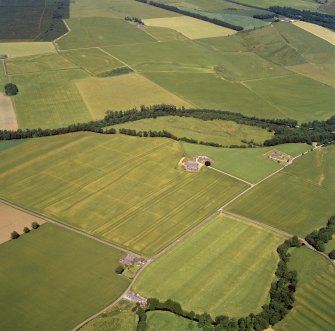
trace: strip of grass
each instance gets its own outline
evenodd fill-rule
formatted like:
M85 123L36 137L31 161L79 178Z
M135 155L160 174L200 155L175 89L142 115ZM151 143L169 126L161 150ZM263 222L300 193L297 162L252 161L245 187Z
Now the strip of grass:
M147 326L149 330L162 331L183 331L195 329L198 329L196 322L190 321L174 314L168 312L159 311L147 312Z
M184 150L187 156L192 157L200 155L205 155L210 157L214 161L213 166L218 169L226 172L248 181L254 183L269 175L283 166L267 158L265 155L270 150L275 149L292 156L296 156L309 150L310 150L310 146L306 144L286 144L273 147L255 148L237 149L231 148L227 149L193 144L183 143Z
M295 161L293 166L288 167L282 172L276 175L269 180L262 183L258 186L247 193L227 208L231 211L274 226L292 233L303 236L324 225L329 217L334 214L334 203L335 197L334 180L335 176L334 169L334 147L329 147L317 152L312 152Z
M240 192L248 185L226 176L204 168L200 173L187 173L179 169L177 165L183 154L180 143L169 139L139 138L120 135L109 136L90 133L79 133L52 137L31 139L24 144L3 152L0 159L1 179L0 195L19 204L47 215L97 236L117 243L147 255L155 254Z
M18 239L0 245L0 258L2 262L0 266L0 293L1 297L0 308L0 329L5 330L63 330L70 329L83 320L112 302L125 290L129 283L127 279L116 274L114 270L119 263L121 253L116 250L74 233L51 224L44 224L38 230L34 230Z
M276 267L277 259L276 248L282 240L281 237L232 217L220 214L216 219L186 240L181 245L177 246L147 268L134 285L134 290L147 297L155 297L163 301L170 298L180 303L185 310L200 312L210 312L213 316L220 315L239 316L248 314L252 312L258 312L267 299L268 292ZM166 275L161 278L157 275Z
M165 130L180 138L185 136L188 138L192 138L201 141L218 143L224 145L230 145L234 144L239 145L244 145L240 140L245 140L249 141L253 139L257 143L263 143L265 139L269 139L274 135L266 130L260 128L238 124L234 122L228 121L212 120L214 121L203 121L199 119L179 117L161 117L154 119L146 119L114 126L116 129L123 128L135 129L137 131L146 131L153 130L160 131Z
M305 248L292 251L292 256L289 264L290 268L298 271L298 285L296 295L296 299L293 309L284 320L277 324L275 328L279 331L287 331L291 330L300 331L311 330L316 331L327 330L331 330L335 328L334 310L335 310L335 301L332 299L335 294L335 272L333 267L322 257Z

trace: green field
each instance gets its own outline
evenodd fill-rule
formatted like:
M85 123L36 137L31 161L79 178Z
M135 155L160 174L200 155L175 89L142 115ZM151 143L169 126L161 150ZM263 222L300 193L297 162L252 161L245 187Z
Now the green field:
M321 4L316 1L310 0L296 0L293 2L290 0L238 0L239 3L249 5L256 6L264 8L267 8L271 6L275 6L290 7L303 10L317 10L320 5Z
M241 198L228 207L229 210L234 212L271 225L292 233L305 236L307 234L320 227L325 225L327 220L335 211L333 202L335 198L335 175L334 171L335 147L327 147L308 154L295 161L293 165L288 167L282 172L276 175L269 180L262 183L247 193Z
M0 141L0 152L4 151L5 150L16 146L20 144L25 142L27 140L23 140L24 139L20 140L12 140L4 141Z
M91 49L65 51L60 53L64 58L73 63L77 66L87 71L93 75L112 70L113 69L124 66L124 64L119 61L111 56L112 55L107 54L98 48L89 48Z
M8 242L0 246L0 258L2 262L0 266L0 294L1 298L0 307L0 330L35 330L68 330L115 300L126 288L129 284L128 280L121 276L116 275L114 270L119 263L121 253L114 249L49 223L41 226L38 230L34 230L15 241Z
M185 331L194 329L195 330L199 329L196 322L193 322L168 312L159 311L147 312L147 324L148 330L157 331Z
M16 43L10 42L1 42L0 44L1 54L7 54L9 58L14 58L18 57L29 56L38 54L42 54L55 52L55 48L52 42L14 42Z
M214 162L213 167L253 183L255 183L282 167L283 166L269 159L265 155L266 153L274 149L292 156L296 156L309 150L311 147L306 144L286 144L270 147L238 149L232 148L219 148L186 143L182 143L187 156L192 157L200 155L205 155L210 157Z
M300 331L311 330L315 331L332 330L335 328L334 312L335 310L335 302L333 299L335 295L335 272L333 267L322 257L305 248L301 248L292 252L291 260L289 264L290 268L298 272L298 285L296 295L296 299L293 310L289 312L286 318L275 326L275 331Z
M91 120L91 116L84 103L73 81L87 77L87 73L78 69L71 70L45 71L41 72L21 75L10 75L10 81L16 84L20 91L18 95L13 98L18 123L20 128L49 128L62 127L73 123L84 122Z
M148 43L157 41L148 34L136 27L136 25L129 23L122 19L87 17L89 18L75 18L67 20L67 24L70 26L71 32L58 40L57 43L62 50L92 47L113 45L137 43Z
M240 316L259 311L261 307L266 301L270 284L274 276L277 260L276 248L281 242L283 238L260 228L229 216L220 215L207 225L148 267L138 279L134 286L135 291L147 297L154 297L164 300L170 298L179 302L185 310L193 310L197 312L209 312L214 316L219 315Z
M204 121L200 119L170 116L153 119L147 119L116 125L113 127L118 128L123 128L134 129L138 131L145 131L153 130L160 131L165 130L175 135L180 138L184 137L191 138L201 141L218 143L224 145L229 145L233 144L242 145L246 145L240 141L243 140L253 140L257 143L263 143L265 139L269 139L274 135L266 130L256 127L243 125L230 121L215 120L209 121Z
M206 169L198 173L186 173L176 167L183 154L180 143L172 140L160 138L140 138L117 135L112 136L89 133L79 133L31 140L1 153L0 161L1 179L0 196L69 224L96 236L112 241L147 255L151 255L159 251L169 243L220 207L227 201L244 189L247 185L225 175Z

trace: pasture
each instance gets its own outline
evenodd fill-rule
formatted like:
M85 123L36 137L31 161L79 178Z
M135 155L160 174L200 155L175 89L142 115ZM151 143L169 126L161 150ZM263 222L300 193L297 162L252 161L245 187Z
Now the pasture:
M147 325L149 330L162 331L183 331L195 329L198 330L197 323L178 316L168 312L158 311L152 312L147 312Z
M102 46L137 43L156 42L156 40L135 25L127 22L123 19L103 18L90 17L86 18L74 18L66 21L72 31L56 41L61 50L65 50L83 48Z
M207 225L167 253L148 267L140 276L133 287L134 291L146 297L154 297L164 300L170 298L180 303L185 310L199 312L207 312L215 316L219 315L240 316L258 312L266 301L278 259L276 251L276 247L282 242L283 238L273 233L268 232L263 229L226 215L219 215Z
M0 54L7 54L9 58L14 58L28 56L35 55L39 54L52 53L56 52L54 45L50 42L14 42L16 43L10 42L0 42Z
M155 104L173 104L177 106L191 107L189 103L185 101L144 77L138 74L126 74L118 76L103 78L94 78L92 77L76 81L76 85L93 118L99 119L103 117L107 110L126 110L143 105L149 106Z
M60 53L63 57L77 66L87 71L91 74L95 75L104 72L109 71L116 68L124 66L125 65L110 55L105 53L105 52L98 48L91 48L89 49L85 49L65 51Z
M184 35L190 39L197 39L213 37L226 36L231 35L236 33L236 31L207 22L187 16L177 16L175 17L158 18L146 19L144 21L145 25L150 26L162 27L167 28L173 29Z
M275 6L290 7L303 10L317 10L320 5L321 4L317 2L312 0L295 0L293 4L292 1L288 0L239 0L238 2L242 4L250 5L259 7L263 8L267 8L271 6Z
M282 167L283 166L269 159L264 155L269 151L275 148L273 147L266 147L238 149L230 148L219 148L215 147L183 143L183 147L186 155L189 157L193 157L199 155L205 155L214 160L213 167L233 175L250 182L255 183ZM276 146L275 149L290 155L294 157L311 149L311 147L306 144L285 144Z
M298 286L295 295L296 300L293 308L285 318L285 319L275 326L276 331L288 331L292 330L299 331L311 330L315 331L330 330L335 328L334 314L335 304L333 298L335 294L335 272L333 267L322 257L305 248L302 248L293 250L289 268L298 271Z
M78 69L70 70L46 71L20 75L11 75L9 80L18 86L20 92L13 98L18 124L20 128L53 128L66 126L73 123L84 122L91 120L92 118L83 101L77 89L74 80L81 79L87 77L87 73Z
M238 145L246 145L240 141L243 140L253 140L258 143L263 143L265 139L270 139L274 135L266 130L257 127L238 124L231 121L224 121L220 120L206 121L189 117L190 118L171 116L170 116L153 119L145 119L133 122L126 123L112 126L116 128L121 128L134 129L137 131L147 131L152 130L161 131L165 130L175 135L179 138L185 137L207 142L213 142L225 145L237 144Z
M68 224L100 238L111 241L146 255L152 255L158 252L206 217L248 186L234 179L207 169L195 174L183 172L177 165L183 154L180 143L169 139L159 138L141 138L118 135L105 135L90 133L78 133L51 137L32 139L23 144L2 152L0 159L1 179L0 195L5 198L29 209L34 210Z
M247 193L228 207L227 209L233 212L274 226L291 233L303 236L324 225L329 217L334 214L335 185L334 160L335 155L333 146L312 152L296 160L293 165L288 167L282 172L277 174L270 179L262 183Z
M77 324L112 302L124 291L129 284L127 279L115 273L115 269L119 264L121 253L111 247L106 246L62 228L48 223L15 240L0 245L0 258L2 262L0 266L0 293L1 297L0 308L0 330L16 330L69 330Z

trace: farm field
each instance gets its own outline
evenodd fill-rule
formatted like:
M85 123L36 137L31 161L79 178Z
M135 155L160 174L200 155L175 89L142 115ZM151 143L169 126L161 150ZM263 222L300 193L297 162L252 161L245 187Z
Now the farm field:
M197 323L188 320L168 312L159 311L147 312L147 324L149 330L162 331L176 331L174 330L183 331L197 329Z
M289 267L298 272L298 287L295 295L296 299L293 310L289 312L286 318L275 326L275 331L289 331L293 330L298 331L313 330L317 331L326 330L331 330L335 328L334 314L335 304L333 298L335 294L335 272L333 267L322 257L304 248L293 250Z
M269 180L262 183L229 206L227 209L235 213L269 224L293 234L297 234L303 236L324 225L329 217L334 214L334 209L333 202L335 198L334 181L334 147L328 147L308 154L295 161L293 165L288 167L282 172L277 174Z
M0 258L2 262L0 268L0 294L2 299L0 303L0 329L5 330L63 330L70 329L83 320L105 306L112 302L125 290L129 283L124 277L116 275L114 270L118 265L121 254L116 250L49 223L43 225L37 230L32 231L18 239L0 245Z
M55 53L56 51L54 46L52 42L14 42L16 43L10 42L0 42L0 54L6 54L10 58L14 58L35 55L40 54L51 53Z
M146 297L155 297L161 300L170 298L179 302L185 310L199 312L207 312L214 316L218 315L241 316L257 312L266 301L270 285L273 278L278 258L277 259L276 247L284 240L280 236L226 215L219 215L207 225L194 234L185 241L171 250L147 268L134 285L134 291ZM170 275L163 278L162 275Z
M152 255L156 253L244 189L247 184L205 168L199 173L186 173L176 167L183 154L180 143L172 140L160 138L139 138L120 135L105 135L89 133L78 133L30 140L23 144L2 152L0 160L1 180L0 196L32 210L37 211L103 239L111 241L146 255Z
M17 130L18 127L12 101L10 97L1 92L0 93L0 130Z
M335 32L328 29L315 24L310 23L302 21L298 21L294 22L294 26L295 25L306 31L311 33L319 37L320 38L325 40L333 45L335 45Z
M275 6L290 7L303 10L317 10L320 5L320 4L315 1L311 0L295 0L293 4L292 1L288 0L238 0L239 3L248 5L257 6L263 8L267 8L271 6Z
M144 21L145 25L152 26L168 28L173 29L184 35L188 38L193 39L198 39L212 37L226 36L231 35L236 33L236 31L207 22L187 16L178 16L176 17L159 18L145 19Z
M57 40L57 43L61 50L65 50L81 48L125 44L155 42L156 40L146 33L138 28L133 24L128 23L123 19L103 18L89 17L87 18L74 18L66 21L70 28L71 32Z
M282 167L283 166L265 156L266 153L272 150L277 150L294 157L300 154L310 150L310 146L306 144L286 144L270 147L247 148L243 149L225 148L221 148L185 143L182 144L186 155L192 157L199 155L205 155L211 158L214 162L213 167L233 175L250 182L255 183Z
M177 40L190 40L187 37L175 30L169 28L165 28L152 26L148 26L144 25L141 29L148 33L155 39L159 42L165 42Z
M13 98L18 124L20 128L52 128L66 126L73 123L88 121L92 119L75 85L75 80L87 77L88 74L81 70L76 69L70 70L47 71L21 75L11 75L9 80L18 86L20 93Z
M257 143L263 143L265 139L269 139L274 135L266 130L256 127L244 125L241 125L231 121L225 121L219 120L205 121L198 119L173 116L167 116L154 119L145 119L113 126L113 127L117 129L121 128L134 129L137 131L147 131L152 130L161 131L165 130L180 138L184 137L191 138L201 141L218 143L224 145L247 145L240 140L253 140Z
M181 106L190 107L190 104L177 96L174 95L168 91L144 77L138 74L127 74L118 76L103 78L94 78L92 77L76 81L76 85L93 118L99 119L103 118L107 110L127 110L144 105L149 106L155 104L173 104L177 106ZM128 97L131 93L131 98Z

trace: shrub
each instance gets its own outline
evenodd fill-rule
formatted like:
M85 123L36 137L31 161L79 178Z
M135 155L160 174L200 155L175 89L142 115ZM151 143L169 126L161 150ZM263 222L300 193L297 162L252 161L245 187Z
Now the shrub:
M14 231L11 233L11 239L16 239L20 237L20 234L18 232Z
M16 85L12 83L9 83L5 85L5 91L6 95L11 96L12 96L16 95L19 91Z
M124 267L122 266L118 266L115 270L116 273L118 274L122 274L124 270Z
M32 222L32 227L33 229L37 229L41 226L36 222Z
M31 230L27 227L24 227L23 232L25 233L29 233L30 231Z
M329 253L329 257L334 260L335 260L335 249L334 249Z

